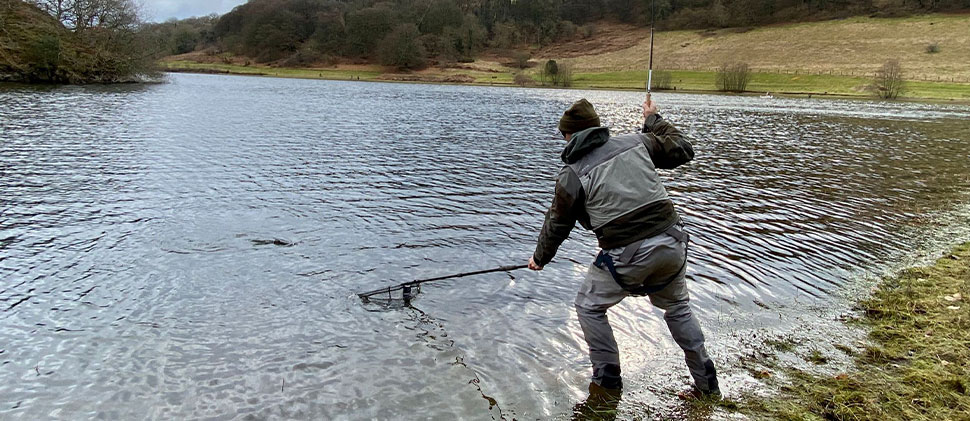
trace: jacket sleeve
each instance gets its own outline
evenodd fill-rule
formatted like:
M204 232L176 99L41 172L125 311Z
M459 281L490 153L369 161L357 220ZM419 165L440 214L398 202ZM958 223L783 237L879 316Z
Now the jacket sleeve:
M644 140L655 166L662 169L672 169L691 161L694 156L694 149L685 135L673 125L664 119L658 114L653 114L646 119L643 130L647 135Z
M546 214L544 223L540 233L537 246L533 258L536 264L544 266L552 260L561 244L566 239L577 222L585 211L582 186L577 174L568 167L563 167L557 179L555 193L552 204Z

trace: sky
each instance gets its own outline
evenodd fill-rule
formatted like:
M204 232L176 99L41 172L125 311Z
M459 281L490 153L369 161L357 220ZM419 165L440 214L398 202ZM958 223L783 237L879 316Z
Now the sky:
M214 13L223 14L231 10L236 6L246 2L246 0L141 0L146 16L149 20L159 22L174 18L181 19L196 16L202 16Z

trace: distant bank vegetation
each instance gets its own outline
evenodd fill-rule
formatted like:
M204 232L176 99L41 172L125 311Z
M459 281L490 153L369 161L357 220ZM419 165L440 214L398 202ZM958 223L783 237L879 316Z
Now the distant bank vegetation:
M416 69L441 63L470 62L486 51L507 53L509 65L522 68L531 66L529 52L553 43L563 43L596 36L597 22L607 20L646 26L655 15L659 29L719 28L826 19L855 15L892 16L970 8L969 0L685 0L251 0L226 14L147 24L141 20L134 0L0 0L0 80L55 83L117 82L134 80L151 73L155 60L164 56L203 51L214 57L241 57L250 62L299 68L340 63L375 63L402 69ZM540 67L540 77L553 84L568 85L572 67L560 65L553 74ZM928 52L940 51L937 45L927 47Z
M251 0L224 15L147 25L143 30L172 55L204 49L248 57L256 62L281 64L294 67L352 61L414 69L439 62L468 62L485 50L521 51L554 43L590 37L596 33L596 22L604 19L646 26L654 12L660 29L691 29L765 25L775 23L826 19L857 15L892 16L970 8L970 0L843 0L839 1L819 0L514 0ZM515 63L522 61L514 53L509 55Z
M146 42L135 4L130 0L36 0L27 2L20 0L0 0L0 81L12 81L34 83L105 83L133 81L152 72L159 51Z

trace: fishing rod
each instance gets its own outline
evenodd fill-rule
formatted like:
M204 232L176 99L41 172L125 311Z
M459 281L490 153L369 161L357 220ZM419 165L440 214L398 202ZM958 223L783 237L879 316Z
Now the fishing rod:
M646 90L646 98L649 102L651 98L652 83L653 61L654 37L656 10L656 5L654 0L651 5L651 17L650 40L649 60L648 69L648 76Z
M497 272L507 272L527 268L529 265L514 265L512 266L502 266L496 268L456 274L406 282L395 286L391 286L357 294L360 299L364 302L368 302L373 298L377 298L384 299L383 294L387 295L387 300L393 300L393 293L397 291L402 291L403 299L407 305L413 296L415 288L420 289L421 284L443 280Z

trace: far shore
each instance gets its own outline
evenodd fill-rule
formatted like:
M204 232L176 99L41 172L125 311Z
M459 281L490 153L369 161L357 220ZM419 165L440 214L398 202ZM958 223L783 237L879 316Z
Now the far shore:
M387 72L382 67L369 65L322 68L297 68L197 62L182 60L167 60L160 63L161 71L177 73L220 74L288 78L378 82L545 88L564 88L560 86L548 86L537 84L516 85L512 70L478 69L470 66L454 68L434 68L408 73ZM864 78L851 76L806 74L800 75L754 72L748 87L742 95L762 95L809 98L878 99L873 93L864 89L870 82ZM970 83L907 81L905 93L897 100L940 103L970 104ZM571 89L620 90L638 91L644 89L645 72L575 73ZM684 71L672 70L673 89L659 92L726 94L713 88L715 73L710 71Z

